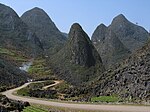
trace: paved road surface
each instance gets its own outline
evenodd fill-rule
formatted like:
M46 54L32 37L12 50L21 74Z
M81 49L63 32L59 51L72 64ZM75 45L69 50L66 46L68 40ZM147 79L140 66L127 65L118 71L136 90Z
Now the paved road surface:
M12 93L20 89L25 87L31 83L25 83L23 86L13 89L7 91L2 93L2 94L7 96L8 98L16 100L29 101L27 102L33 103L45 105L50 106L63 107L77 109L95 110L109 111L118 112L150 112L150 106L134 106L118 105L102 105L86 104L80 104L64 103L56 102L43 100L35 98L24 97L13 95ZM56 82L55 83L56 85Z

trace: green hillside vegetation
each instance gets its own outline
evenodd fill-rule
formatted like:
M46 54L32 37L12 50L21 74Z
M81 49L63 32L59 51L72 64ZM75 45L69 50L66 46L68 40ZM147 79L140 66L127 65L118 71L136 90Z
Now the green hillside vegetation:
M20 52L10 49L5 48L0 46L0 57L12 62L16 63L16 64L20 65L24 62L28 61L30 59L24 55Z
M41 58L37 58L39 59L35 59L33 62L33 63L30 67L28 71L28 72L31 76L33 79L38 80L51 79L55 79L55 77L53 71L52 72L51 67L50 69L46 63L46 60Z
M36 106L30 106L26 107L24 110L23 108L23 112L48 112L48 110L40 108Z
M93 102L117 102L121 100L116 96L100 96L98 97L92 97L91 100Z

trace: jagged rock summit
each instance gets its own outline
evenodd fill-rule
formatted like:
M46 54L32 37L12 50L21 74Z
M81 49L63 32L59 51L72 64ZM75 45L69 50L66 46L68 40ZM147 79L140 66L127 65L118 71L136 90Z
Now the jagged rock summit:
M123 44L118 38L114 32L103 24L100 24L96 29L93 34L91 39L92 39L93 42L99 53L106 68L110 68L111 67L117 63L121 61L130 54L130 52Z
M88 36L83 30L81 26L77 23L74 23L71 27L69 34L69 38L67 42L65 47L53 57L53 61L55 65L60 65L58 66L57 67L57 71L61 72L62 77L70 82L74 84L80 84L83 82L85 82L91 80L100 73L101 73L105 70L100 57L97 51L94 47ZM61 70L59 69L58 71L58 68L61 68ZM61 64L61 65L59 64L60 62Z
M103 24L100 24L95 30L92 36L91 40L96 43L96 42L101 41L103 41L105 39L105 35L107 31L108 28Z
M128 20L126 18L123 14L119 14L121 15L116 16L113 20L110 26L109 27L117 36L121 41L130 51L134 51L140 48L147 42L148 38L148 32L142 27L132 23Z
M33 32L35 32L38 37L41 41L45 50L48 50L49 48L49 53L50 51L52 55L54 51L54 50L58 50L53 48L60 46L59 47L58 49L60 49L65 42L66 41L66 37L60 32L54 23L48 15L44 10L37 7L34 8L24 13L21 17L21 18L30 28Z
M68 43L71 48L71 55L72 53L71 59L74 64L76 64L87 67L95 66L96 63L102 63L101 59L100 58L100 57L96 51L89 38L87 34L86 34L78 23L74 23L76 24L73 24L69 33L69 41ZM95 62L98 61L100 62Z
M132 23L126 19L126 18L122 13L114 18L111 24L107 27L103 24L100 24L96 29L93 34L91 39L102 58L102 60L106 68L109 68L113 66L117 63L120 63L122 60L127 58L130 54L143 46L147 41L149 36L147 31L143 28L142 27Z

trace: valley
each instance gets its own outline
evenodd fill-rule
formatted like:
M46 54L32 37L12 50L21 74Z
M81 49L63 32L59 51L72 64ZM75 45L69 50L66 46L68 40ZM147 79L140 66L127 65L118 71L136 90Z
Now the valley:
M0 108L2 112L16 111L31 112L100 112L149 112L150 108L150 33L143 27L132 22L122 14L119 14L112 19L111 23L107 26L102 23L96 27L91 37L87 34L85 26L75 22L71 24L68 33L60 31L59 29L49 15L44 9L37 7L28 10L21 15L18 15L15 10L10 7L0 3Z

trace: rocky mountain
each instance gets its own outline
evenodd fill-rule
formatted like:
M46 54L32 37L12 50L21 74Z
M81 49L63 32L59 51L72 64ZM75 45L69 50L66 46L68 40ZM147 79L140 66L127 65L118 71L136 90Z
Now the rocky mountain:
M42 50L42 43L41 45L40 41L33 32L30 31L27 26L19 17L14 10L9 7L2 4L0 4L0 37L0 46L6 48L13 49L17 51L20 51L26 55L33 56L40 53Z
M113 19L113 20L110 26L109 27L116 35L121 41L130 51L134 51L140 48L147 42L148 38L148 33L143 27L139 26L136 24L131 23L129 20L127 20L123 14L121 14L119 15Z
M113 19L112 23L107 27L103 24L99 25L94 32L91 39L102 58L102 60L106 68L110 68L110 67L114 66L114 64L118 63L127 58L129 55L131 53L142 47L147 41L149 37L148 32L142 27L132 23L126 19L124 15L121 14L119 15Z
M43 9L41 9L36 7L24 13L21 17L21 18L23 21L24 22L29 26L32 31L36 33L37 36L41 41L45 50L50 50L48 51L51 55L52 54L57 51L60 50L60 49L65 42L66 41L66 37L60 32L54 23Z
M122 43L118 38L114 32L103 24L100 24L96 29L93 34L91 40L92 38L92 40L100 55L102 59L103 63L105 66L105 68L109 68L117 63L118 63L127 57L130 53L130 52Z
M114 69L111 69L105 72L102 76L102 77L97 78L95 81L90 84L89 83L90 87L88 85L87 88L88 88L90 93L90 91L94 92L91 94L98 96L105 96L117 95L124 99L124 101L129 100L133 102L137 102L139 103L142 101L150 102L150 42L147 43L147 44L124 61Z
M55 73L59 75L59 77L60 77L66 80L75 85L78 85L82 83L93 79L99 72L99 74L103 72L105 70L100 57L98 53L94 47L88 36L83 30L81 26L77 23L76 23L72 25L70 30L68 40L64 48L55 55L53 56L55 57L51 58L52 65L54 68Z

